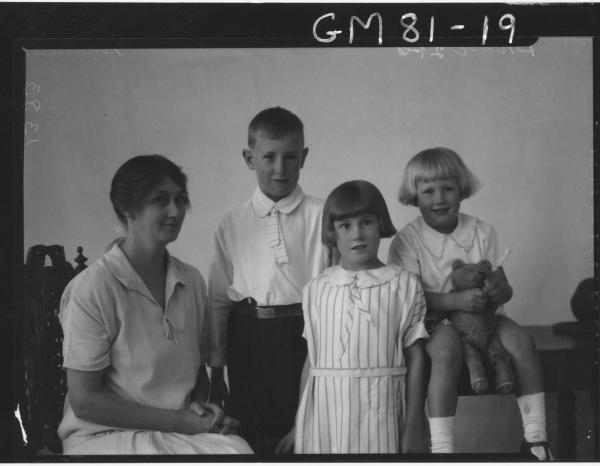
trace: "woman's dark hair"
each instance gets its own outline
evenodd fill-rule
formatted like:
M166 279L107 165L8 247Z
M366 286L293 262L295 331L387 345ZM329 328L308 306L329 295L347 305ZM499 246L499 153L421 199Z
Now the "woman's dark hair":
M378 220L380 236L384 238L393 236L396 232L390 217L388 209L384 199L377 187L368 181L360 180L353 180L341 184L330 193L325 203L322 221L322 243L330 248L336 248L337 242L334 226L334 221L367 214L375 215Z
M154 154L135 156L124 163L117 171L112 179L110 197L116 215L123 224L127 224L127 213L132 214L140 210L144 198L158 185L166 179L171 179L183 191L187 192L187 176L182 172L181 168L164 156ZM186 200L186 207L189 207L189 200Z

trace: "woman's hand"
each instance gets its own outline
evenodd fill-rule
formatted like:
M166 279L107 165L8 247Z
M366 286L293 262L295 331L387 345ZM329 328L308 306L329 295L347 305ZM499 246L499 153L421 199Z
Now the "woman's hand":
M221 407L213 403L201 403L195 402L191 404L189 409L199 416L204 417L209 416L210 418L209 432L214 433L219 433L225 435L235 433L240 424L239 421L225 414Z
M239 426L239 422L225 415L219 406L206 403L197 403L192 405L192 409L178 410L157 408L143 405L124 399L104 387L103 371L82 371L67 369L67 381L70 401L76 417L98 424L119 428L139 430L154 430L166 432L176 432L188 435L194 435L200 433L216 432L229 433Z
M486 307L488 303L488 297L484 290L477 288L473 288L454 293L456 302L455 309L470 312L482 312Z
M295 437L295 426L281 439L275 449L275 454L289 454L293 453Z
M186 409L178 412L175 424L173 427L173 431L179 433L187 435L196 435L196 434L213 432L211 425L214 417L209 411L203 411L202 414L191 409Z

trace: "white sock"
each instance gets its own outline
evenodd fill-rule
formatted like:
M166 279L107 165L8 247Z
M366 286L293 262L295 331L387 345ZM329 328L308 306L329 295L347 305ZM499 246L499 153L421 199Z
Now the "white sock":
M523 395L517 398L517 402L520 410L522 419L524 436L527 442L547 441L545 406L545 396L544 392L539 392L533 394Z
M517 402L521 413L524 437L527 442L532 442L547 441L546 419L545 410L545 396L544 392L539 392L533 394L523 395L517 398ZM540 459L546 459L543 447L539 446L531 448L531 452Z
M454 416L450 416L448 417L440 417L428 418L431 438L431 453L454 453Z

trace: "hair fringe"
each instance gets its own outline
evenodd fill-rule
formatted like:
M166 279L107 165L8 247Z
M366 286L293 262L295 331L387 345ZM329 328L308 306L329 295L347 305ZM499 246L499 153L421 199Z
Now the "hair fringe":
M322 227L322 243L331 249L338 246L333 222L337 220L369 214L375 215L378 220L380 235L383 238L392 237L397 231L391 220L388 208L382 195L375 185L365 180L353 180L341 184L332 191L326 200L323 212Z
M424 150L418 153L410 159L406 166L398 194L398 200L404 205L417 205L417 184L423 180L454 179L458 185L461 199L467 199L476 193L481 188L481 183L456 152L443 146Z

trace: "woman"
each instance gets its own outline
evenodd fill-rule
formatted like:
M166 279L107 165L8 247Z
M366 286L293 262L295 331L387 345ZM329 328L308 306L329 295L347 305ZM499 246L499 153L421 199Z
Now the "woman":
M162 155L136 156L122 165L113 178L110 196L114 210L127 232L125 241L113 245L100 260L78 275L67 287L61 301L61 322L64 334L63 353L68 388L63 419L58 430L65 454L144 454L253 453L246 442L236 435L229 435L240 423L224 414L218 406L205 403L208 393L208 378L205 366L208 347L207 294L205 282L197 269L169 255L166 246L177 238L188 207L187 178L177 166Z

